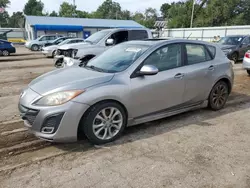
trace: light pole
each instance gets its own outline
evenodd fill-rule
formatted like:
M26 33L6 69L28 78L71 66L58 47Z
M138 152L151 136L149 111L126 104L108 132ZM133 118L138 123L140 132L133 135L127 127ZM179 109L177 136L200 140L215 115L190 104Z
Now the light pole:
M193 21L194 11L195 0L193 0L192 10L191 19L190 27L191 29L193 25Z
M77 16L76 11L76 9L75 0L73 0L73 6L74 8L73 17L76 17Z

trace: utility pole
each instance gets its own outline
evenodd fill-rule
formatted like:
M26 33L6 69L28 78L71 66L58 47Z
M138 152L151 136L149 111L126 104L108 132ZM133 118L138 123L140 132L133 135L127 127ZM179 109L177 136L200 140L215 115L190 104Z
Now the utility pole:
M73 0L73 6L74 8L73 17L76 17L76 9L75 0Z
M195 0L193 0L192 12L191 19L190 28L192 28L193 24L193 18L194 14Z

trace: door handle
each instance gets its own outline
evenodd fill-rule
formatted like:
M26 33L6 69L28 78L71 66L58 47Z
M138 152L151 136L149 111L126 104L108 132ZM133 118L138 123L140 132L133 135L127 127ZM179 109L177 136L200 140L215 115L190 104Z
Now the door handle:
M215 70L215 68L212 64L208 69L208 70L213 71Z
M184 74L183 73L179 73L175 75L174 78L178 79L182 79L184 76Z

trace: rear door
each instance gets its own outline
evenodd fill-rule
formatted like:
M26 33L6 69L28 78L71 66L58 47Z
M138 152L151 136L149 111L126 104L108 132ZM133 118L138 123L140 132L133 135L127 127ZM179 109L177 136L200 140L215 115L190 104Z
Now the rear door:
M211 87L213 80L212 78L215 67L212 60L214 58L212 54L205 45L196 43L185 43L185 64L185 77L184 75L185 82L184 103L187 104L192 104L206 100L207 94L211 88Z

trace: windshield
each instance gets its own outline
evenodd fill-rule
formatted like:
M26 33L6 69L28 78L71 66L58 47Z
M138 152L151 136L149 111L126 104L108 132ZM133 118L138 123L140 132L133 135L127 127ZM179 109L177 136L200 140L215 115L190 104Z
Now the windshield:
M224 37L219 41L217 42L224 45L236 45L240 44L243 39L243 37L239 36L235 37L237 36L233 37Z
M65 40L58 44L60 46L68 43L73 39L69 39Z
M87 42L89 42L95 44L97 43L102 39L108 34L110 33L110 30L104 30L97 32L92 35L85 40Z
M96 70L102 72L114 73L123 71L129 67L130 65L134 63L136 59L142 55L142 54L150 47L145 45L120 44L106 51L100 55L93 59L89 61L85 67L87 68L91 68Z

